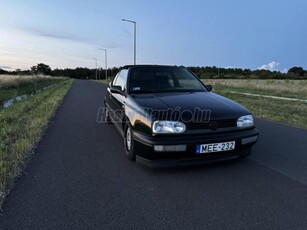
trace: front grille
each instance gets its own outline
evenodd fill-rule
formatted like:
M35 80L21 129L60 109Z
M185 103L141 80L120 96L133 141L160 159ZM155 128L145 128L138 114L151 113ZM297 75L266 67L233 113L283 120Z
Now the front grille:
M186 124L186 128L189 130L205 129L209 129L213 130L217 129L222 128L236 127L237 125L237 119L230 119L226 120L222 120L206 122L201 123L197 122L198 123L191 122Z

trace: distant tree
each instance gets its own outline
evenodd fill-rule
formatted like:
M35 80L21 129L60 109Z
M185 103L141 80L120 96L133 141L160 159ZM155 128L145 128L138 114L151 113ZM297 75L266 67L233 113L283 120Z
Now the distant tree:
M108 77L112 77L110 78L112 79L116 76L119 71L120 68L114 67L111 69L106 70L108 71Z
M297 76L304 76L304 73L307 71L303 71L305 70L301 67L293 67L288 70L288 74L292 74L291 73Z
M244 69L243 72L243 74L249 76L247 75L251 75L252 71L249 69Z
M32 73L37 74L50 75L51 73L51 69L48 65L41 63L37 64L36 66L32 66L31 69Z
M17 75L21 75L22 74L22 70L18 68L19 69L17 69L14 71Z
M9 72L0 68L0 74L7 74Z

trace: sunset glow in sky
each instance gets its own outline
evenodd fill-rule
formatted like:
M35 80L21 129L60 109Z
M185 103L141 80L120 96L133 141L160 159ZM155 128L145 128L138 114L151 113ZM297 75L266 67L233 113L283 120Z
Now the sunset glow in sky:
M120 66L133 63L133 24L121 21L122 18L133 20L137 22L137 64L166 64L190 66L207 66L232 67L256 69L260 68L283 71L293 66L301 66L307 70L307 1L303 0L256 1L242 0L191 1L174 0L136 1L100 0L78 1L61 0L46 1L30 0L24 1L13 0L9 1L1 1L0 28L0 68L11 70L18 68L25 69L42 62L49 65L53 68L95 67L93 56L98 59L98 65L104 67L104 52L98 48L106 48L108 52L108 61L109 67Z

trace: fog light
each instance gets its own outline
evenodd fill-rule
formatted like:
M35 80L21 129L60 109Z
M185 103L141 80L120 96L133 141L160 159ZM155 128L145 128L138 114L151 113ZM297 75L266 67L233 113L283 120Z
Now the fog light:
M257 141L257 136L255 136L251 137L242 139L242 145L243 145L255 142Z
M158 152L179 152L186 151L186 147L188 146L185 145L155 145L154 148L155 151Z

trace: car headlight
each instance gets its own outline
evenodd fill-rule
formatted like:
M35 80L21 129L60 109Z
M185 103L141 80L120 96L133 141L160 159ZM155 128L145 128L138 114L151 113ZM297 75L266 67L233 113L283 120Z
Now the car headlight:
M255 126L254 125L254 119L252 115L247 115L243 116L242 115L239 119L238 117L237 123L237 127L242 128L246 128Z
M157 120L159 121L154 121L152 127L152 132L155 134L162 134L173 133L175 134L182 133L185 131L186 127L182 122L174 121L161 121Z

